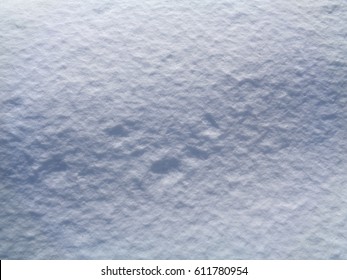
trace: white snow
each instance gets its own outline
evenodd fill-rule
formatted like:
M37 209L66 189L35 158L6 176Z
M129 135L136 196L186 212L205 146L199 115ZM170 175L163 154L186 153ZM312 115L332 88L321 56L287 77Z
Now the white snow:
M347 119L347 2L335 0L304 1L266 0L241 1L227 0L162 1L158 0L93 0L49 1L1 0L0 8L0 259L347 259L347 253Z

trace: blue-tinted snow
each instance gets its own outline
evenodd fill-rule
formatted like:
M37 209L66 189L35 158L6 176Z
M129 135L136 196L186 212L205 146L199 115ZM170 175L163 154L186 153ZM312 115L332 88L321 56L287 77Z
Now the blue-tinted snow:
M1 259L206 259L347 259L347 165L346 129L347 75L347 2L335 0L305 1L265 0L243 1L182 0L178 1L141 0L99 1L46 1L2 0L0 6L0 179L0 255Z

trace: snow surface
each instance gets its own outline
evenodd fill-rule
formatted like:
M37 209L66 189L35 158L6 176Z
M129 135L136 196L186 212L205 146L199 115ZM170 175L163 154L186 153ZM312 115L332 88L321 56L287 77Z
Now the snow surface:
M234 0L196 0L192 1L126 0L115 1L95 0L55 1L0 0L0 192L0 259L347 259L347 118L347 2L335 0L303 1L269 0L238 1Z

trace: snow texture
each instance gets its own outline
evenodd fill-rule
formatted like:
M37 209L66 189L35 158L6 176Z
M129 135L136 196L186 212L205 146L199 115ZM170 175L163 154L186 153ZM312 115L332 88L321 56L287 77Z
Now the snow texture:
M117 1L95 0L1 0L0 7L0 250L0 259L347 259L347 106L347 2L336 0L305 0L301 1L267 0L238 1L234 0L121 0Z

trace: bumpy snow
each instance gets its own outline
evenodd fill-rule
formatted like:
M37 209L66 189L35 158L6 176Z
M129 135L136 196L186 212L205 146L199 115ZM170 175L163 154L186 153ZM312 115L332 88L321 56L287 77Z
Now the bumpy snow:
M269 0L238 1L234 0L140 0L67 0L0 0L0 254L1 259L347 259L347 243L347 2L338 0L305 0L301 1Z

